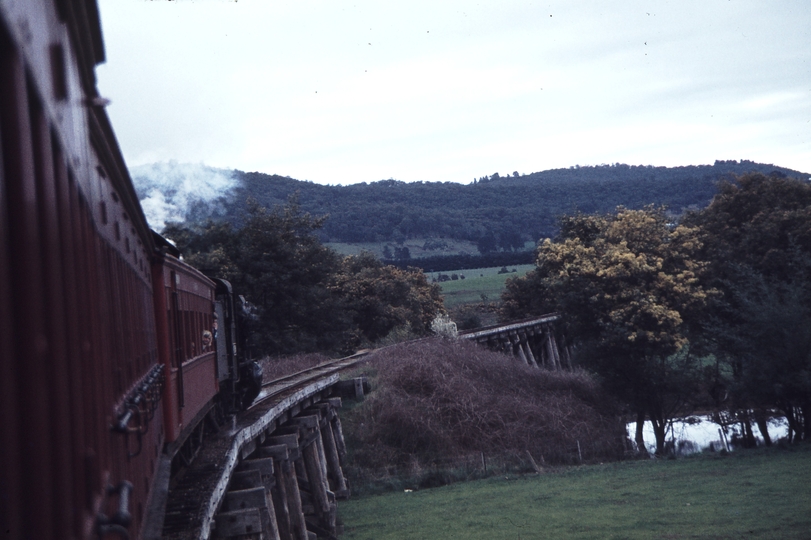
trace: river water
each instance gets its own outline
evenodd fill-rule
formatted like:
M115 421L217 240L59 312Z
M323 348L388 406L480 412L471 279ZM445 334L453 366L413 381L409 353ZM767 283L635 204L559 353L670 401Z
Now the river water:
M666 441L674 441L674 447L678 455L687 455L711 449L717 451L727 449L731 451L735 449L734 440L742 435L740 423L728 425L725 430L708 415L696 415L673 421L672 426L668 428ZM771 418L768 423L768 429L771 439L774 443L780 438L787 436L788 424L784 417ZM652 454L655 450L655 437L651 422L646 420L643 433L646 447ZM635 437L636 427L636 422L627 423L627 431L629 439L633 442ZM752 428L759 445L763 443L762 434L754 422Z

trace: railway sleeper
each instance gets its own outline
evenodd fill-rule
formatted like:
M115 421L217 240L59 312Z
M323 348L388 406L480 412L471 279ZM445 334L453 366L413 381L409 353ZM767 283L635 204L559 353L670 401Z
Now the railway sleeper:
M245 509L228 512L222 512L216 516L215 521L214 533L216 538L227 539L252 540L262 540L262 522L260 511L254 507Z
M230 538L229 534L239 537L245 534L254 534L260 531L262 540L280 540L275 513L267 490L261 481L261 474L257 471L249 471L255 475L247 474L243 475L240 480L243 484L256 484L245 489L228 491L224 496L219 514L215 521L215 534L221 538ZM244 527L237 526L227 528L225 533L219 529L219 525L224 519L230 526L233 522L231 518L234 512L242 511L247 509L252 509L257 511L260 519L259 524L260 528L256 530L254 521Z

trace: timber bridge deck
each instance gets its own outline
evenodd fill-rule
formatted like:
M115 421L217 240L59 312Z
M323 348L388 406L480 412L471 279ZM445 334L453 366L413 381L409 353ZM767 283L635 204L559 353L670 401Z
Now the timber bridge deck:
M252 407L236 418L231 426L221 428L217 436L207 442L193 461L162 497L166 510L162 525L145 531L144 539L165 538L176 540L219 538L294 540L335 539L341 532L337 524L337 499L350 497L342 467L347 457L340 420L337 413L342 397L361 398L368 389L364 377L341 381L338 374L356 366L374 351L363 351L352 356L331 362L267 383ZM559 370L568 365L569 353L558 349L556 335L560 314L551 315L460 333L459 339L468 339L511 355L532 366ZM169 474L168 463L164 463L165 474Z

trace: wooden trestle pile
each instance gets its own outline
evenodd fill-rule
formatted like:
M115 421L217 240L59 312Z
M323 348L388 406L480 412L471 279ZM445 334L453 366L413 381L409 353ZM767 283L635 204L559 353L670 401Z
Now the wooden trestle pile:
M287 540L308 540L318 538L336 538L338 533L336 499L348 499L350 492L341 466L346 461L346 450L340 420L335 410L341 406L341 398L327 398L308 407L284 424L277 427L268 435L262 434L241 450L241 454L245 457L236 468L215 520L214 534L215 538L225 538Z

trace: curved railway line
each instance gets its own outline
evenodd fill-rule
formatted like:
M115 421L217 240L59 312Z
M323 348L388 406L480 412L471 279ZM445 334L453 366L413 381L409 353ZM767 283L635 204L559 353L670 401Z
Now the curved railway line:
M341 396L363 395L364 379L339 382L339 373L352 369L373 351L362 351L351 356L332 361L276 379L264 384L261 392L249 409L235 417L204 445L192 463L173 480L165 497L166 514L161 528L154 524L145 531L145 538L164 538L181 539L245 537L280 538L336 537L337 533L335 499L350 495L341 468L345 455L342 431L335 409L340 407ZM261 472L252 481L244 479L252 468Z
M364 377L341 381L339 375L354 368L380 349L360 351L353 355L321 364L265 383L251 407L234 418L231 425L223 428L203 446L195 460L183 471L176 475L164 500L166 515L161 529L148 528L144 537L182 540L214 538L250 538L293 539L338 538L336 499L349 497L349 486L343 474L345 448L340 421L336 412L343 397L361 398L369 389ZM554 337L554 326L561 318L555 313L544 316L459 334L459 339L468 339L509 354L535 367L561 368L561 355Z

